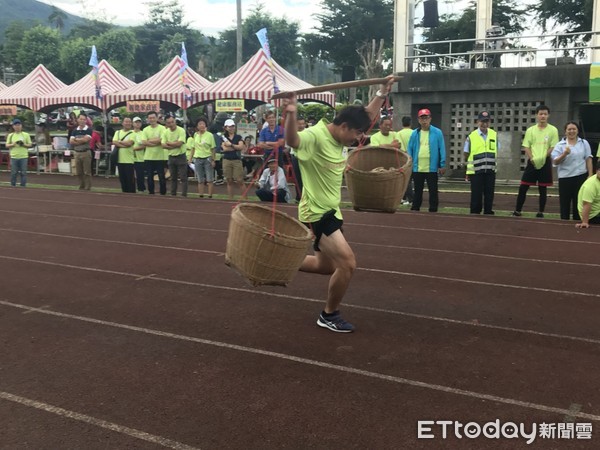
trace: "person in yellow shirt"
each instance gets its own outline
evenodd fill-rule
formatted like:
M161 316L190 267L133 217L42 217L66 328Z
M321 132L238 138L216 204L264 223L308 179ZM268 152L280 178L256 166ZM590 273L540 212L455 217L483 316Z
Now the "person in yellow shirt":
M162 134L164 130L164 126L158 123L158 116L156 112L148 112L147 119L149 125L144 128L142 139L142 145L145 146L144 157L146 176L147 174L148 193L153 196L155 192L154 174L157 174L159 182L159 189L160 195L166 195L165 163L164 156L165 151L162 147Z
M397 149L400 148L400 143L395 133L392 129L392 117L385 116L380 120L379 125L380 131L372 135L370 139L370 146L389 146L393 147Z
M216 144L213 134L208 131L208 127L207 119L202 117L197 120L196 125L196 131L191 141L191 153L189 157L189 162L194 164L196 175L198 182L198 189L199 197L204 197L205 184L208 184L208 198L212 198L214 186L215 156L215 150Z
M30 135L22 130L22 123L20 119L14 119L12 123L13 128L13 132L7 135L6 146L10 151L11 177L11 186L15 187L16 185L17 175L20 174L20 186L25 188L27 180L27 174L28 150L32 145Z
M134 117L133 122L133 136L134 144L133 148L134 152L134 167L137 191L140 192L145 192L145 164L144 160L145 152L145 147L142 142L143 141L142 120L140 117Z
M132 127L132 122L131 118L125 117L122 123L123 128L115 133L112 144L119 148L118 153L118 165L119 179L121 184L122 192L127 193L136 193L135 183L134 160L134 154L135 136Z
M181 181L182 185L181 193L183 197L187 197L188 185L188 178L187 173L188 167L186 155L186 132L182 127L178 126L174 115L168 114L165 119L165 129L162 135L162 147L169 153L168 166L171 178L171 195L175 196L177 193L178 177Z
M589 224L600 224L600 166L599 164L594 177L594 175L590 177L584 182L579 191L578 198L578 209L581 219L581 223L576 224L576 228L589 228Z

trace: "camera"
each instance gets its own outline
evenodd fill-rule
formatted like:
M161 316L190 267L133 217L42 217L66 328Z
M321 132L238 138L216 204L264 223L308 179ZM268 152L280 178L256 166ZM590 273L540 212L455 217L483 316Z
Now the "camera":
M21 140L17 141L16 144L20 145L18 146L23 146L24 144L25 143Z

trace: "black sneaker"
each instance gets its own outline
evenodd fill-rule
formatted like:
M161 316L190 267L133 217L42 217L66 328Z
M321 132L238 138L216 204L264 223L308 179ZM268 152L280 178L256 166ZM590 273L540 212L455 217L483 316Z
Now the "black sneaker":
M544 218L544 214L541 212L539 212L536 214L536 218Z
M523 214L519 211L515 211L517 210L513 211L511 215L517 217L521 217L522 215Z
M335 311L334 313L328 314L324 312L321 313L317 322L317 325L321 327L326 328L334 332L347 333L354 331L354 326L348 322L342 319L341 315L339 311Z

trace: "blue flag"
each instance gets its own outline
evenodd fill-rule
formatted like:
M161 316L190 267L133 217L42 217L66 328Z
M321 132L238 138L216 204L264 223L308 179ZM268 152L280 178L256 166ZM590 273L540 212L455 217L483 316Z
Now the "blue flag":
M180 83L183 89L184 98L188 101L192 101L192 96L191 89L187 81L187 70L189 66L188 63L187 54L184 42L182 42L181 58L180 67Z
M95 81L96 98L101 100L103 97L99 77L99 66L96 48L94 44L92 47L92 53L88 64L93 67L92 74Z
M274 89L274 93L280 92L276 80L275 74L274 67L271 56L270 47L267 35L267 29L262 27L256 34L261 46L267 57L271 68L273 85Z

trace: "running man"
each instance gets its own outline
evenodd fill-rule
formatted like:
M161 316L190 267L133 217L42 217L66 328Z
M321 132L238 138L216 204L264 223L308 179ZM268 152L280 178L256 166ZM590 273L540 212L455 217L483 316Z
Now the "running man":
M339 306L348 287L356 266L355 256L342 233L342 215L340 209L342 178L346 163L342 152L345 146L351 145L362 137L369 128L371 123L379 118L381 108L394 82L391 75L367 107L361 106L349 106L341 110L331 124L323 119L318 124L299 133L297 126L297 108L295 95L284 101L284 110L287 116L285 122L285 134L288 145L294 148L302 172L303 182L303 191L299 206L299 220L307 225L313 232L315 255L307 255L299 270L306 272L331 275L325 308L318 317L317 325L335 332L353 332L354 326L341 317Z

